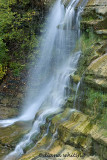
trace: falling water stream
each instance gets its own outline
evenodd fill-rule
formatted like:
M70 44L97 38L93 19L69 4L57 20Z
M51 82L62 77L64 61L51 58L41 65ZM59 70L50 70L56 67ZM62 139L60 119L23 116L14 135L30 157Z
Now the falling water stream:
M24 135L23 139L17 144L15 150L5 157L5 160L15 160L19 158L24 152L23 150L32 143L32 137L40 132L40 126L46 123L46 118L50 115L57 113L61 111L64 104L65 104L66 100L69 95L66 88L70 87L69 86L70 75L72 75L75 73L78 61L81 53L80 49L76 52L74 52L75 46L78 39L80 35L80 15L84 7L86 1L83 1L78 9L76 11L75 8L80 0L71 0L65 12L64 7L59 0L57 0L52 9L48 17L47 24L45 28L47 31L45 35L41 44L40 55L38 61L35 66L32 70L32 75L30 79L28 84L30 89L27 93L27 97L25 98L25 102L23 111L19 117L13 119L1 120L0 124L3 128L13 124L18 121L28 121L33 120L34 122L31 129L28 134ZM34 116L39 112L40 112L39 116Z

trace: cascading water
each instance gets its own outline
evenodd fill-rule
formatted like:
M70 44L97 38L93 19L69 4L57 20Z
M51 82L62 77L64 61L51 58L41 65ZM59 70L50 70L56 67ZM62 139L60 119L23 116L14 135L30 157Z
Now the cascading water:
M80 80L77 85L76 91L75 95L74 104L73 108L75 108L75 106L77 98L78 92L80 85Z
M20 143L16 146L15 150L5 157L5 160L15 160L19 158L24 152L24 148L32 143L32 137L40 132L40 126L44 124L46 120L47 116L54 114L61 111L62 107L66 101L68 95L66 89L69 85L69 79L70 75L73 75L76 70L77 63L81 53L80 49L78 52L74 53L73 51L75 47L76 42L79 37L78 38L79 28L79 22L77 23L75 15L78 19L79 20L80 13L81 13L79 9L76 13L75 8L79 1L80 0L72 0L69 5L64 16L64 8L62 4L61 5L60 0L58 0L55 4L49 16L48 21L46 28L47 32L41 45L40 56L36 65L32 72L32 75L30 80L29 81L30 90L27 95L27 98L25 99L26 103L25 102L26 109L24 109L22 113L18 118L6 120L1 120L0 123L3 127L9 126L18 121L26 121L33 120L36 114L39 112L41 113L34 121L32 128L29 133L25 135ZM57 26L60 25L60 27ZM84 7L84 2L83 5Z

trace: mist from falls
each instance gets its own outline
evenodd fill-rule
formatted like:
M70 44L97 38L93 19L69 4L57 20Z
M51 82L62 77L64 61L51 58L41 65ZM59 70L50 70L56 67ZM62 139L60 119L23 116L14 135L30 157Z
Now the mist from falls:
M78 4L79 0L72 0L68 6L65 13L64 7L59 0L57 0L50 13L46 27L46 33L41 44L40 55L38 61L35 66L32 70L32 74L28 84L30 89L28 91L25 100L24 108L22 114L18 117L13 119L3 120L0 121L0 125L4 127L11 125L18 121L24 121L35 120L29 133L24 136L21 142L16 146L15 150L5 157L5 160L15 160L19 158L24 152L24 148L32 143L32 139L33 135L37 135L40 131L40 126L46 123L46 118L50 115L60 112L63 108L69 94L69 77L75 73L77 65L81 52L80 50L74 53L75 46L78 39L80 35L80 15L83 9L84 5L86 1L83 1L82 5L78 9L76 13L75 8L77 4ZM34 116L39 112L39 116Z

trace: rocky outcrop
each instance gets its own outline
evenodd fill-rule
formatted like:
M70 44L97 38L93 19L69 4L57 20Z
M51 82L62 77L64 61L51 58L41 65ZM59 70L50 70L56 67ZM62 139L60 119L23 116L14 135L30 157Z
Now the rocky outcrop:
M107 53L102 56L93 61L89 66L86 72L85 77L85 82L93 85L93 87L97 86L95 87L99 88L97 87L105 89L106 91L107 87Z
M31 152L25 155L20 159L23 160L33 160L33 158L38 159L43 159L43 160L47 159L46 155L49 156L50 154L50 159L55 160L53 159L57 160L59 158L57 157L52 158L56 154L60 156L61 160L65 159L65 157L69 160L71 159L76 160L78 155L79 159L80 160L84 159L85 160L98 159L96 160L106 159L107 147L107 140L105 136L102 134L105 132L100 130L97 125L92 124L91 119L83 113L76 111L67 108L64 112L57 115L52 118L51 124L48 135L42 138L36 145ZM57 131L56 138L55 136L53 141L52 135Z
M101 0L89 0L86 6L86 8L89 7L95 9L97 13L104 15L106 15L107 13L107 1L105 0L99 1Z
M89 0L82 15L82 17L81 28L85 30L89 28L92 28L93 26L94 30L102 30L107 29L107 1L105 0Z
M81 36L82 53L79 61L77 70L75 74L71 79L71 83L73 82L72 81L77 84L80 80L81 78L81 83L79 88L75 107L80 109L83 113L90 115L90 118L92 118L97 127L101 127L103 129L107 129L105 122L107 109L106 106L107 106L107 102L105 97L107 96L107 44L107 40L106 42L107 36L106 32L107 26L107 1L101 0L103 1L95 0L89 0L86 6L82 15L81 26L81 27L85 32L84 31L85 34ZM101 160L106 159L106 157L102 156L101 157L101 152L105 150L99 142L103 141L101 140L96 141L97 135L98 133L99 135L99 130L95 128L92 130L97 133L94 136L94 132L92 135L91 134L93 147L90 149L97 155L99 155ZM67 102L67 106L69 106L69 108L71 103L71 108L74 101L71 97ZM77 134L75 139L71 138L73 142L72 144L70 141L70 137L73 137L70 135L69 139L68 137L68 142L74 146L75 141L77 137ZM105 138L103 139L104 145L107 140L107 137L105 132ZM99 137L103 137L103 133L101 133ZM74 147L76 147L80 144L77 141L77 146ZM77 125L79 128L79 121ZM82 142L84 143L84 141L82 138ZM86 136L84 139L87 140ZM91 145L91 141L89 139L90 143ZM65 130L63 130L62 135L64 131ZM85 124L85 122L82 123ZM66 124L65 127L66 129ZM88 151L90 150L89 148Z
M84 82L95 88L100 89L106 90L107 86L107 75L106 71L107 67L107 40L106 42L107 36L107 32L106 34L107 26L107 1L105 0L99 1L101 0L89 0L86 6L82 15L81 26L82 29L86 31L86 33L85 38L81 40L82 46L82 54L79 61L78 69L77 73L82 75L84 72ZM92 36L93 36L93 38L89 38ZM88 42L86 43L86 45L84 41ZM75 82L75 78L74 76L74 80ZM92 31L93 29L93 33Z
M28 133L28 132L30 128L30 122L29 125L25 122L26 123L22 122L19 122L11 126L4 128L0 128L0 159L3 159L4 156L8 154L15 149L16 144L20 141L24 134Z

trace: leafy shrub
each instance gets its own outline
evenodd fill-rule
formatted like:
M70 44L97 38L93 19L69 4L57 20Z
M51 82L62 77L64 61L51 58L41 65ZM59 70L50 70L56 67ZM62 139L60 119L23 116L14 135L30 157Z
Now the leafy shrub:
M97 53L96 52L96 48L97 50L96 44L101 40L91 31L88 32L90 33L86 33L82 34L82 35L79 41L78 41L76 46L77 46L76 48L78 48L79 45L77 44L80 43L81 43L81 49L82 53L79 60L78 67L78 74L81 75L82 75L91 62L94 57L98 57Z
M87 108L90 112L91 116L95 117L94 118L94 121L97 121L101 126L102 127L107 128L107 125L104 125L107 123L105 123L106 121L107 111L106 104L107 106L107 101L106 96L107 98L107 93L104 93L99 90L100 91L97 91L93 89L88 89L87 92L86 104Z
M86 100L87 106L91 107L93 109L93 113L96 115L100 110L101 109L103 108L105 104L104 103L106 100L106 98L105 94L104 94L99 91L94 91L92 88L91 90L87 90L89 91L88 94L88 98Z
M6 44L4 43L2 38L0 38L0 64L3 64L4 66L4 64L9 58L7 54L8 50L6 47Z
M6 75L7 69L8 68L4 68L0 63L0 80Z
M21 70L26 66L21 64L18 62L11 62L10 65L11 70L12 69L14 76L19 76L21 71Z

